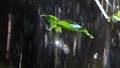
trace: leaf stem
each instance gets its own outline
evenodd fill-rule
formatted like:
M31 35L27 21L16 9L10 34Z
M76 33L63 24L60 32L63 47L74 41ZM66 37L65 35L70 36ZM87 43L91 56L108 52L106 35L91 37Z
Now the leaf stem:
M57 26L55 25L54 25L49 28L47 29L50 30L51 30Z

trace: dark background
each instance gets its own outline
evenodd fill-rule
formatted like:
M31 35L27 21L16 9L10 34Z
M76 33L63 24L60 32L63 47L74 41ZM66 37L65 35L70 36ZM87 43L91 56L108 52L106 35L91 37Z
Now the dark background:
M120 49L120 45L119 41L120 36L116 31L120 29L119 26L119 22L117 23L107 22L102 14L99 9L94 0L2 0L0 3L0 68L120 68L120 53L119 55ZM67 44L70 49L70 54L67 55L62 52L64 51L61 51L57 52L58 56L57 55L58 60L55 59L56 57L55 47L53 45L54 41L50 41L56 38L56 33L55 35L54 30L51 34L46 28L48 28L49 24L41 18L40 17L39 15L44 13L48 14L52 14L56 16L60 19L68 19L73 20L77 22L82 26L86 27L91 34L95 37L95 39L91 39L83 34L70 31L63 29L62 28L62 33L57 37L61 38L64 43ZM5 51L7 50L7 42L8 28L8 24L11 19L11 30L10 34L11 34L9 51ZM110 11L106 12L110 15L115 12L116 9L112 10L114 8L109 6L108 10ZM110 0L110 3L113 5L111 6L120 4L118 0ZM100 1L103 5L104 9L106 9L106 2L102 0ZM93 57L96 52L98 54L98 58L94 59ZM9 18L9 13L11 16L10 20ZM76 45L75 49L74 45Z

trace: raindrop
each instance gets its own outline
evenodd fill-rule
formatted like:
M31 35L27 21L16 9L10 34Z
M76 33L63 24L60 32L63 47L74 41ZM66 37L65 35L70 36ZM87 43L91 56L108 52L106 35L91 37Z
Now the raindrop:
M61 13L61 8L59 6L58 9L59 13Z
M98 59L98 53L95 53L93 57L94 59Z
M62 46L62 42L57 40L56 39L55 44L58 48L61 48Z
M70 53L70 49L68 47L64 47L66 48L63 48L64 54L68 55Z
M46 33L44 37L45 39L45 47L47 47L48 43L48 37Z
M119 9L119 5L117 5L117 9Z

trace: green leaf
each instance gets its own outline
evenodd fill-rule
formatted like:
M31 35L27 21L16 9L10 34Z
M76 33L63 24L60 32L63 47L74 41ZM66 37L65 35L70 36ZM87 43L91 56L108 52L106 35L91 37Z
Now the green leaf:
M69 30L76 31L76 29L69 24L70 23L64 20L62 20L57 23L57 24L62 27Z
M115 15L119 18L120 18L120 9Z
M114 14L111 18L112 22L117 22L116 17L115 19L115 15Z
M111 18L112 22L116 22L120 21L120 18L116 17L118 16L113 15Z
M48 29L49 31L53 29L54 27L55 31L55 32L59 33L61 28L59 26L55 25L53 26L52 26Z
M88 36L92 39L96 38L92 35L90 34L89 34Z
M58 34L59 33L61 29L61 27L57 26L56 25L55 30Z
M70 20L63 20L69 23L74 29L82 28L82 26L81 26L74 21Z
M52 27L51 27L47 30L52 30L54 28L57 33L59 33L61 28L61 27L66 29L69 30L77 32L83 33L91 38L95 38L90 34L89 33L86 28L81 26L74 21L70 20L59 20L56 16L52 15L48 15L44 14L39 16L44 17L45 17L46 20L50 23Z
M79 32L84 34L90 37L91 39L95 37L91 35L85 27L84 27L82 28L81 28L78 30Z
M46 17L44 18L48 20L47 21L52 25L50 26L57 25L57 23L59 20L56 16L52 15L49 15L44 14L39 16Z
M73 29L74 27L73 31L74 31L86 34L86 35L92 37L90 38L95 38L91 35L90 35L86 28L81 26L75 22L70 20L64 20L68 23L71 23L68 25L72 26Z
M62 20L68 22L70 24L78 24L76 22L71 20L65 19L66 20Z
M70 30L77 32L83 33L84 34L90 37L90 38L94 38L95 37L90 34L89 33L86 28L79 25L80 24L75 24L74 20L73 22L71 21L62 20L58 22L58 26L59 25L64 28ZM74 27L73 24L72 25L68 23L74 23Z

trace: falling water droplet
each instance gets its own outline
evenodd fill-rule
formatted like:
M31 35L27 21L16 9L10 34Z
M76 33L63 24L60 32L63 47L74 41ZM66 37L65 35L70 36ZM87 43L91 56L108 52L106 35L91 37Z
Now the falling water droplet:
M61 48L62 46L62 42L57 40L56 39L55 44L58 48Z
M68 55L70 53L70 49L68 47L64 47L66 48L63 48L64 54Z
M59 6L58 9L59 13L61 13L61 8Z
M95 53L93 57L94 59L98 59L98 53Z

